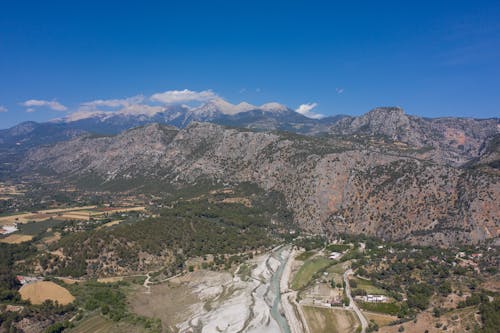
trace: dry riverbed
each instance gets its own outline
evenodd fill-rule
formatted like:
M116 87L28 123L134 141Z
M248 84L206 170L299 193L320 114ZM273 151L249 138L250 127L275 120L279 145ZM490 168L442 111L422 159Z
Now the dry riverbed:
M276 258L276 254L268 253L254 258L245 263L233 274L226 272L216 272L201 270L172 279L165 283L151 286L151 293L145 293L144 289L138 291L131 300L134 311L141 315L157 317L161 319L164 327L168 327L174 331L187 332L281 332L280 326L272 314L272 309L276 294L271 287L272 277L280 265L280 261ZM287 256L288 252L283 250L282 255Z

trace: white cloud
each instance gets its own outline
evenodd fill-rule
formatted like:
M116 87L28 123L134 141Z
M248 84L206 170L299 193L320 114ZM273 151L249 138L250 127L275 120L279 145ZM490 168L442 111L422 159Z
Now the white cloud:
M344 88L336 88L337 95L338 94L343 94L344 90Z
M119 109L118 113L123 114L134 115L138 115L143 114L151 116L157 113L164 111L166 109L162 106L153 106L145 104L133 104L123 107L120 111Z
M295 111L309 118L316 119L320 119L326 116L324 116L324 115L312 112L311 111L319 104L315 103L307 103L305 104L301 104Z
M0 112L6 112L9 110L7 108L1 105L0 106Z
M36 107L46 107L52 110L59 111L66 111L67 107L58 102L54 100L50 101L44 100L30 99L20 104L23 106L28 107L27 112L34 112Z
M151 116L159 112L165 111L163 106L155 106L144 103L145 99L144 95L137 95L131 97L120 99L102 99L81 103L78 109L69 115L66 119L70 121L74 121L96 116L112 116L113 114L134 115L147 115Z
M141 103L145 99L143 95L138 95L127 98L121 99L109 99L103 100L101 99L83 103L80 106L79 110L94 110L100 107L114 108L123 107L127 107Z
M197 92L186 89L183 90L172 90L154 94L150 98L152 101L159 102L166 104L172 104L194 102L205 102L219 97L216 94L210 90L206 90Z

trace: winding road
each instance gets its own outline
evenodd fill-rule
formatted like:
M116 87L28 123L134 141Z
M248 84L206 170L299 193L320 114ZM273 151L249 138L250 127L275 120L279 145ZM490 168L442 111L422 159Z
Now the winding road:
M349 299L349 308L351 308L355 312L359 319L361 323L361 329L362 327L361 333L365 333L367 328L368 328L368 322L353 299L351 293L348 276L353 274L352 268L344 272L344 281L346 294Z

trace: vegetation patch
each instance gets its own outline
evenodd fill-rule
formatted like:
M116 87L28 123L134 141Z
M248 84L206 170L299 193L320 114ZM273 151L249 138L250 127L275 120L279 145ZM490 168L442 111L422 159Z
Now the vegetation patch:
M320 257L321 258L314 258L310 259L305 262L296 274L292 282L291 288L295 290L299 290L307 286L314 278L319 277L320 272L332 265L332 261L328 259Z
M316 253L317 252L310 250L312 251L306 251L297 256L295 259L300 261L304 261L308 259Z
M151 218L132 224L120 224L106 230L93 230L66 235L58 243L51 246L52 251L62 248L65 255L72 259L57 264L58 275L78 277L89 273L97 275L104 273L116 274L108 268L117 265L131 271L139 271L139 255L144 252L155 256L166 255L169 251L173 252L170 266L166 275L174 275L185 269L185 261L190 258L210 254L217 255L215 264L224 267L225 262L221 256L227 254L234 254L268 247L275 244L273 235L279 226L270 224L272 212L261 207L248 207L235 203L212 203L206 200L177 203L174 207L162 210L158 218ZM112 253L112 256L104 257L102 253ZM89 260L96 260L97 264L89 264Z
M361 302L357 302L362 309L368 311L376 312L381 313L392 315L397 315L400 311L400 306L396 303L377 303L365 302L359 301Z
M136 315L130 312L128 308L127 298L127 294L130 284L123 281L112 283L101 283L93 281L89 281L84 283L77 283L68 285L68 289L74 294L76 298L75 302L77 306L89 313L97 313L113 322L125 322L134 326L139 325L145 328L150 332L161 332L161 324L160 320Z
M366 291L367 294L386 295L387 295L387 292L383 289L377 287L373 285L373 283L369 280L362 279L358 278L351 278L350 280L350 284L353 289L360 289Z

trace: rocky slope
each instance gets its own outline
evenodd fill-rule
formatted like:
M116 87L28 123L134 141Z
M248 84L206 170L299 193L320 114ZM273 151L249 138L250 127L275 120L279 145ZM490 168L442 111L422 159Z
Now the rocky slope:
M375 108L361 117L345 117L334 124L330 130L332 134L341 135L375 136L382 137L395 142L400 142L418 148L430 148L426 157L440 163L447 163L457 166L479 156L482 147L488 138L500 133L500 118L484 119L458 118L424 118L405 114L401 108L393 107Z
M335 137L316 138L284 133L256 132L239 129L232 129L209 123L192 123L183 130L156 124L134 129L112 137L82 137L31 151L23 161L19 171L31 174L37 170L50 171L70 179L95 178L102 185L136 179L143 181L151 180L157 183L184 186L208 179L225 183L252 182L267 190L280 191L285 197L289 208L293 211L295 222L302 228L309 231L330 234L340 232L367 233L390 239L407 239L417 242L447 245L458 241L471 243L500 236L500 209L497 204L500 197L500 185L498 175L475 169L457 168L423 159L422 152L395 144L381 144Z

